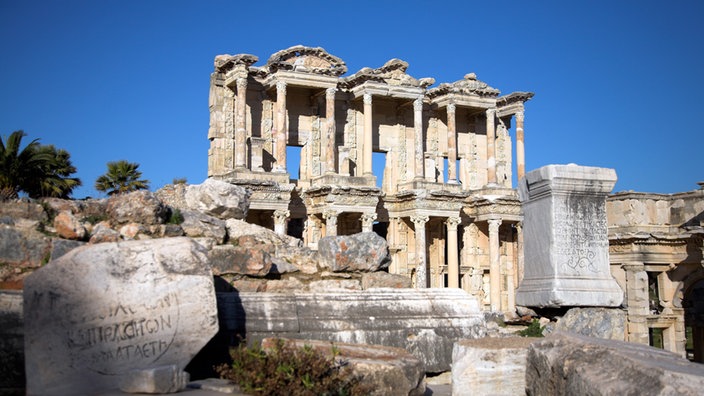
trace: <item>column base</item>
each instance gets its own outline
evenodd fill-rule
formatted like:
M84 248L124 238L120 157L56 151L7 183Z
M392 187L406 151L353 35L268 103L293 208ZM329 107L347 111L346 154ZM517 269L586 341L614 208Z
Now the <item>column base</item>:
M552 308L561 307L617 307L621 305L624 293L613 278L581 278L575 279L553 278L534 278L532 279L524 279L516 293L516 305L531 307L548 307Z

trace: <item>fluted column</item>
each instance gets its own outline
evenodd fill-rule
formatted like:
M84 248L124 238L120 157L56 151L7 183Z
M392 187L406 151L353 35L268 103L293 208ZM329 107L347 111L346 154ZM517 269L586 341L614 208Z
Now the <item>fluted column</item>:
M323 214L326 224L326 236L336 236L338 231L337 226L338 212L333 210L326 210Z
M419 96L414 102L413 106L414 108L414 142L415 144L414 167L415 172L413 180L420 181L424 179L424 159L423 144L422 121L423 97Z
M362 232L372 232L373 230L373 223L377 218L377 214L375 213L365 213L361 215L362 227Z
M246 98L247 78L238 78L236 81L237 91L236 114L235 150L235 168L246 168Z
M287 227L288 219L290 215L290 210L279 210L275 210L273 215L274 219L274 230L276 234L281 235L287 235Z
M429 219L429 216L411 216L410 219L414 225L415 236L416 272L416 288L427 288L426 242L426 237L425 226Z
M456 105L451 103L447 107L447 132L448 168L448 183L453 184L457 184L457 167L456 165L457 161L456 138Z
M499 239L499 228L502 222L501 219L488 219L489 231L489 245L490 267L490 300L491 310L497 312L501 310L501 283L500 262Z
M286 113L286 91L287 83L280 81L276 83L277 92L276 127L276 132L274 133L276 146L276 160L277 164L275 170L277 172L286 172L286 154L287 136Z
M495 109L487 109L486 113L487 159L487 184L497 183L496 172L495 147Z
M364 108L364 127L363 150L363 174L366 176L373 176L372 161L372 130L373 126L372 119L372 94L364 94L363 98Z
M450 217L446 220L447 232L447 248L448 256L447 260L448 264L448 288L460 288L459 279L459 268L458 245L457 227L461 221L459 217Z
M335 140L336 131L335 118L335 94L337 90L336 88L328 88L326 91L326 122L327 126L326 131L326 166L325 173L335 173L334 164Z
M515 114L516 122L516 152L517 174L517 179L519 180L524 177L525 173L525 164L524 141L524 112L520 111Z

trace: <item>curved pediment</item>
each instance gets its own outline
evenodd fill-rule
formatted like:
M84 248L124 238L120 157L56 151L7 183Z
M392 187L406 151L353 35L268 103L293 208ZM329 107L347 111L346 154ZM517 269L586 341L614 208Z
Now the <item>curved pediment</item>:
M347 67L342 59L330 54L321 47L309 47L298 45L279 51L270 56L265 67L272 73L278 70L285 70L335 76L339 76L347 72Z
M444 83L433 89L428 93L430 97L434 97L449 93L484 96L489 97L495 97L499 95L500 91L497 89L490 86L486 83L477 79L476 73L470 73L465 75L463 80L461 80L451 83Z
M394 58L386 62L382 67L374 69L366 67L344 80L344 85L349 88L363 83L367 81L373 81L382 82L394 86L426 87L433 84L435 80L431 78L425 78L417 79L406 73L408 67L408 63L402 60Z

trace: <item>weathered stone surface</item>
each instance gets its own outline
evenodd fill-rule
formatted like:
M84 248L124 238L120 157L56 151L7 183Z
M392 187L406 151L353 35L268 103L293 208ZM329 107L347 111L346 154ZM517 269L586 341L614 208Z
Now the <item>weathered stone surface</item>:
M358 291L362 289L360 281L356 279L323 279L325 280L311 281L308 286L308 290L311 292L323 292L337 290L354 290Z
M520 395L525 394L525 382L526 360L529 345L541 338L506 337L504 338L484 338L469 340L460 340L454 344L452 362L452 395Z
M214 275L231 274L236 274L260 277L266 276L271 271L272 265L272 261L270 253L263 249L225 245L216 246L208 252L208 255Z
M185 194L189 184L181 183L176 184L172 184L166 185L155 192L156 197L162 201L166 205L172 208L182 210L189 210L185 200Z
M122 377L120 385L120 390L126 393L139 393L154 394L175 393L186 388L189 381L189 374L176 365L169 365L165 366L155 367L141 370L136 370L129 372Z
M22 303L22 295L21 291L6 291L0 290L0 394L5 395L19 394L24 394L25 381L24 368L24 339Z
M164 223L168 214L168 208L151 192L143 190L133 192L113 195L107 200L106 212L108 216L114 224L124 224L132 222L148 225Z
M389 396L419 396L425 394L425 369L423 364L420 360L403 349L376 345L333 343L316 340L305 340L283 339L284 342L297 348L309 346L320 352L330 359L335 358L347 362L354 375L362 377L362 381L366 384L371 384L373 391L368 395ZM276 346L278 338L265 338L262 342L262 349L269 350Z
M301 241L296 238L288 236L284 236L277 234L272 230L253 224L248 223L243 220L230 218L226 220L226 224L229 240L238 240L244 237L248 241L240 241L240 244L245 244L250 243L254 244L258 243L263 244L281 245L300 246Z
M0 224L0 282L20 282L28 273L46 263L50 257L51 249L51 240L47 237L34 229L23 229L4 224Z
M670 352L640 344L588 337L572 333L556 332L530 346L527 359L526 378L526 390L529 395L699 395L704 386L704 365L690 362Z
M566 312L564 316L558 320L554 328L561 331L567 331L587 336L615 340L625 341L626 329L626 311L616 308L612 309L606 308L572 308Z
M246 395L241 392L238 385L228 380L215 378L209 378L207 379L199 380L190 382L187 387L191 389L199 389L209 391L213 391L227 394Z
M180 225L186 235L195 238L200 237L213 238L217 244L221 244L225 241L226 233L225 222L217 218L197 212L191 211L182 211L184 220Z
M124 225L119 229L120 236L125 240L139 239L140 236L145 236L148 232L148 230L143 224L131 222Z
M362 271L369 272L377 271L388 267L390 260L388 246L385 240L377 234L372 232L365 232L347 236L340 236L326 237L321 239L318 244L318 254L320 261L320 266L335 272Z
M54 219L54 227L58 235L63 238L73 240L84 240L87 234L86 229L82 223L69 211L61 211Z
M485 324L476 299L460 289L373 289L359 292L350 291L306 293L218 293L218 304L222 330L232 336L245 334L249 343L267 337L281 337L301 339L315 339L339 342L375 344L403 348L424 362L427 371L438 372L450 370L453 344L457 339L481 337L485 335Z
M184 199L187 205L187 209L197 211L222 219L241 219L245 218L249 205L249 193L245 188L215 179L209 178L199 185L189 185L185 192Z
M381 288L408 288L412 287L411 279L405 276L379 271L381 272L362 273L362 289Z
M57 238L53 238L51 243L52 245L51 256L51 260L55 260L62 256L71 250L78 247L82 246L86 244L86 242L69 240Z
M605 207L606 196L612 189L616 181L615 171L610 169L569 165L549 165L530 172L520 181L519 190L524 209L524 244L525 266L524 277L516 293L516 304L531 307L592 306L619 306L623 299L623 292L611 275L608 252L608 231Z
M100 222L93 227L89 243L93 244L109 242L116 242L120 240L120 234L116 231L111 228L109 222Z
M0 202L0 217L10 217L14 219L27 219L39 222L46 221L49 217L41 205L36 203L24 200L17 200L13 201Z
M32 274L25 280L24 301L26 366L28 394L87 394L117 388L124 376L131 371L169 365L183 369L190 360L217 331L217 314L212 276L204 249L191 239L175 238L88 245L75 249Z

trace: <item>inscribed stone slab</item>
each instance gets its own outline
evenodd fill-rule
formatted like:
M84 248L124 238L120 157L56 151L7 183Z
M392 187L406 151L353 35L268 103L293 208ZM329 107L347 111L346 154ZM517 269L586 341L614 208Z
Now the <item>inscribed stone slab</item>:
M89 245L75 249L32 274L26 279L24 290L25 342L27 385L27 394L89 394L117 388L124 377L131 371L171 365L182 369L218 330L216 302L212 276L203 247L188 238L168 238L155 240Z
M525 268L524 278L517 291L516 301L519 305L533 307L587 306L619 306L623 298L623 292L611 275L609 266L607 224L605 204L607 194L611 191L617 179L613 169L568 165L549 165L530 172L521 181L519 191L524 211L524 246Z

